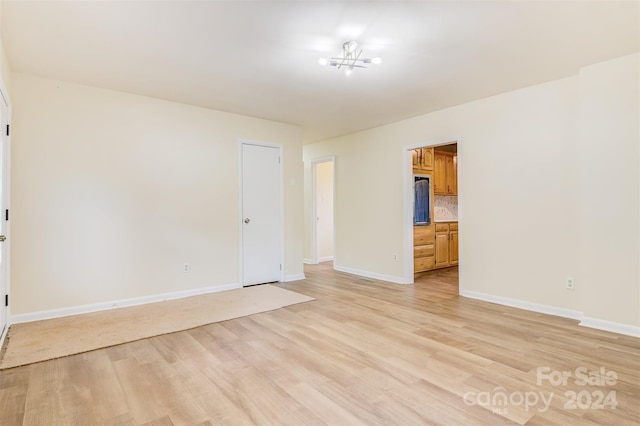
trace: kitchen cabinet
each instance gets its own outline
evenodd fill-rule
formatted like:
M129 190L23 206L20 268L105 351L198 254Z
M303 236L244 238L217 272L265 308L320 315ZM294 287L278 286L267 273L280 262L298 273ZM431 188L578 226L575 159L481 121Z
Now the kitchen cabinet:
M447 155L445 161L446 187L446 194L457 195L457 156L453 155Z
M413 172L418 174L426 172L432 173L434 166L434 148L417 148L412 151L412 162Z
M434 262L435 268L439 268L453 266L458 264L458 222L446 222L444 223L435 223L435 257Z
M453 266L458 264L458 223L450 223L449 238L449 265Z
M446 186L446 173L445 162L446 156L436 152L434 156L434 172L433 176L434 184L434 194L445 194Z
M454 153L439 151L435 151L434 156L434 193L437 195L457 195L457 155Z
M435 251L434 230L434 225L428 226L414 226L414 273L427 271L433 269L435 265L434 260Z

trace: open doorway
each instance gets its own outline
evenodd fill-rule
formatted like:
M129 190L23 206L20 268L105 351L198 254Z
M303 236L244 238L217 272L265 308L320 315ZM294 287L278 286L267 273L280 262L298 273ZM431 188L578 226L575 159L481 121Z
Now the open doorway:
M335 160L334 157L327 157L312 161L312 257L311 261L314 263L333 261L334 257L334 173Z
M405 179L405 283L426 283L440 287L444 294L459 295L459 257L458 172L458 139L428 143L420 146L406 146Z

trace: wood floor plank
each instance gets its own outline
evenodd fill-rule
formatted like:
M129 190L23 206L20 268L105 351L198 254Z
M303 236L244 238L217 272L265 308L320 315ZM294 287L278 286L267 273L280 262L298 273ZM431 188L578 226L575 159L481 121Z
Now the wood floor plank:
M306 267L306 280L277 285L313 297L315 301L77 355L0 371L0 425L102 424L107 425L415 425L430 424L483 425L557 425L640 424L640 339L577 326L577 321L459 297L456 267L420 274L413 286L396 285L334 271L329 263ZM571 409L571 391L592 399L599 391L616 393L617 406L600 409L586 407ZM575 370L582 367L594 372L604 368L617 374L615 385L576 385ZM541 366L552 372L570 372L571 378L561 384L538 378ZM549 404L524 405L517 397L536 394L549 398ZM495 398L499 391L514 399L506 404Z

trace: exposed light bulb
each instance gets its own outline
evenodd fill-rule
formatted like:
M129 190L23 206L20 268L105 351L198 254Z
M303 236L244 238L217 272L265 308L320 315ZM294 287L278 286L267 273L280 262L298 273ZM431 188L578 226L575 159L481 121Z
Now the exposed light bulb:
M329 62L327 58L321 57L318 60L318 64L324 66L328 65Z
M347 76L349 76L351 73L353 69L353 68L350 67L346 69L345 74Z
M376 64L378 65L382 63L382 59L379 57L375 57L371 59L371 63Z
M358 45L356 41L351 41L343 44L344 50L347 52L352 53L356 50Z

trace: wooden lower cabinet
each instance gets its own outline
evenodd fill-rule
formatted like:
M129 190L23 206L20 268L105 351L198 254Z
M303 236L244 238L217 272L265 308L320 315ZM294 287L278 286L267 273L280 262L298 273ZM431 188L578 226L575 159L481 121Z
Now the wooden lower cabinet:
M449 264L452 266L458 264L458 231L450 231L449 248Z
M434 255L435 251L434 230L434 225L428 226L414 226L414 273L422 272L430 270L434 268Z
M449 236L448 232L440 232L436 234L435 243L436 247L435 262L435 267L444 267L449 266L449 242L448 238Z
M458 222L442 222L426 226L414 226L414 273L424 272L429 270L454 266L458 264Z
M458 264L458 222L445 222L443 223L436 223L435 236L435 268L454 266Z
M425 272L434 269L434 256L428 256L426 257L414 258L414 273Z

